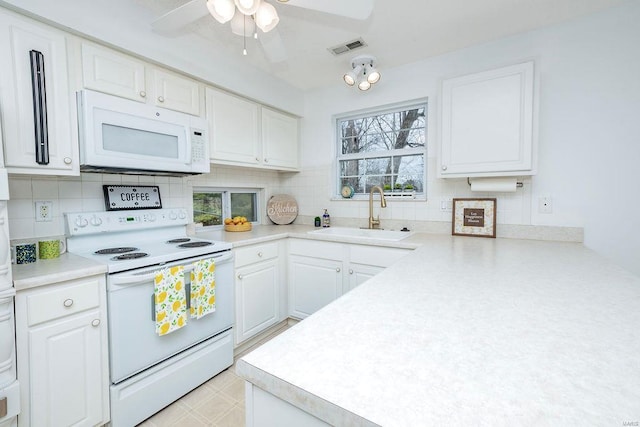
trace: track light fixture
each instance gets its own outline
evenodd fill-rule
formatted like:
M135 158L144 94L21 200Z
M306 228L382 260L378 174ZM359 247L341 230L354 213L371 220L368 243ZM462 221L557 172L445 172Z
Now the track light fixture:
M376 58L369 55L361 55L352 59L351 64L352 70L344 74L343 79L346 84L350 86L357 85L358 89L365 91L370 89L372 85L378 82L381 76L375 65Z

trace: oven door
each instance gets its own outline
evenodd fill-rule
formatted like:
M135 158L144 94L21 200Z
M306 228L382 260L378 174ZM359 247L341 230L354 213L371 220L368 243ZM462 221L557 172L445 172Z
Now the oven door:
M224 252L168 263L160 267L151 267L109 275L107 281L110 357L111 381L115 384L170 357L230 328L233 324L234 312L233 275L233 253ZM154 281L156 272L166 267L180 265L185 266L185 286L188 291L190 283L191 262L207 258L214 258L216 267L215 273L216 289L216 310L200 319L188 318L186 326L167 335L159 336L155 333L155 314Z

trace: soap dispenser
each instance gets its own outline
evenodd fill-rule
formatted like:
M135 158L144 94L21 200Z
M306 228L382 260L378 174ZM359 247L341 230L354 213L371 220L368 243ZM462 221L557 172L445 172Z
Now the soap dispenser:
M322 226L326 228L329 227L330 227L330 216L327 210L328 209L324 209L324 213L322 216Z

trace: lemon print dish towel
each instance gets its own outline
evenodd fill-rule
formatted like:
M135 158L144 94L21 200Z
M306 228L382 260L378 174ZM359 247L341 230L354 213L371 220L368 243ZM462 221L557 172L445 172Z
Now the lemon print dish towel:
M187 317L186 295L184 283L184 266L175 266L162 269L156 273L155 280L155 305L156 333L161 336L172 332L186 325Z
M215 311L215 262L213 258L199 260L193 264L193 268L191 272L191 296L190 300L191 304L191 317L199 319L206 315Z

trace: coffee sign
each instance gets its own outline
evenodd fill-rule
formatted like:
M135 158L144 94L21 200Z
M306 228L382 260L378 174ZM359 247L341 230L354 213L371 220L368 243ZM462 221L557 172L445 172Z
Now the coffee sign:
M162 207L159 190L159 186L137 186L115 185L103 185L103 189L105 202L106 211L121 210L150 209L158 209Z
M291 195L274 195L269 200L267 204L267 215L274 223L280 225L293 223L298 214L298 206L296 201Z

